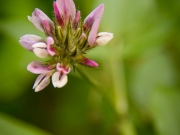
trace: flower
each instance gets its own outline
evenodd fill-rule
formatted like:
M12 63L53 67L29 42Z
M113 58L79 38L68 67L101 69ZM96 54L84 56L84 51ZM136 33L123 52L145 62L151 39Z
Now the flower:
M47 38L45 40L38 36L30 34L25 35L21 37L19 41L22 46L26 49L32 52L37 56L41 58L50 58L46 62L34 61L27 66L27 70L35 74L39 74L34 84L33 89L35 89L35 92L41 91L43 89L50 83L50 78L51 78L53 86L59 88L63 87L68 81L67 75L71 69L75 69L79 64L85 66L95 68L99 65L94 61L84 56L86 51L99 46L103 46L109 42L113 37L112 33L105 32L101 32L97 34L101 19L103 15L104 9L104 4L101 4L95 9L85 18L84 22L81 21L81 12L76 10L73 0L57 0L53 2L55 20L53 21L43 12L40 9L36 8L32 14L32 16L28 16L29 21L39 30L45 33Z

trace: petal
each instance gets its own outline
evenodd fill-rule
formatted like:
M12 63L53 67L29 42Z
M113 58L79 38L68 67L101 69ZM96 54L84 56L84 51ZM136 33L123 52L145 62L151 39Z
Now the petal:
M88 42L91 47L94 43L96 38L96 37L98 29L100 23L100 19L97 19L93 24L93 25L89 34L88 38Z
M64 67L59 63L57 63L56 68L59 72L63 72L64 74L68 74L70 71L71 70L70 67Z
M113 33L105 32L101 32L97 34L97 37L100 37L105 35L109 35L113 36Z
M52 37L47 37L47 42L46 40L47 44L47 50L50 55L53 56L55 55L55 50L52 46L54 43L54 41Z
M62 74L59 72L55 72L52 76L52 82L54 87L62 88L60 87L62 87L67 83L68 79L66 74Z
M94 22L98 19L102 20L101 19L104 11L104 4L99 5L96 9L95 9L85 18L84 23L86 28L89 29L91 28Z
M81 63L79 63L85 66L92 67L94 67L92 68L98 67L98 63L97 63L94 61L87 58L83 58Z
M49 85L50 81L50 75L48 74L42 74L38 76L33 87L33 90L35 87L35 92L38 92L42 90Z
M57 6L56 2L53 3L54 8L54 12L57 22L62 26L63 25L63 21Z
M75 18L74 23L74 27L76 27L80 19L81 15L80 11L78 11Z
M46 74L40 74L36 79L34 85L33 84L33 89L36 88L43 78L45 78Z
M103 46L107 44L113 37L113 34L112 33L104 32L100 32L102 33L98 33L95 43L96 44L99 46Z
M34 61L32 62L27 66L27 70L35 74L43 74L53 71L48 69L50 68L42 63L43 62L38 61Z
M35 55L39 57L40 58L46 58L48 55L49 54L47 50L45 49L39 48L35 48L33 51Z
M44 29L44 33L45 31L46 35L50 35L50 36L54 35L54 28L47 22L49 21L43 20L41 21Z
M76 11L75 5L73 1L74 0L58 0L56 1L57 5L57 6L59 10L59 11L65 20L66 24L68 23L70 16L73 21L75 19L75 15Z
M36 8L34 12L32 13L32 17L28 16L29 21L31 21L37 29L38 29L43 32L44 32L44 29L42 25L42 20L46 20L49 24L49 25L54 26L54 25L51 19L43 12L37 8Z
M44 41L41 37L34 35L27 34L27 35L22 36L19 41L22 46L26 49L30 51L33 51L33 49L32 45L39 42L44 42Z
M32 48L46 48L48 46L43 42L39 42L34 44L33 43Z

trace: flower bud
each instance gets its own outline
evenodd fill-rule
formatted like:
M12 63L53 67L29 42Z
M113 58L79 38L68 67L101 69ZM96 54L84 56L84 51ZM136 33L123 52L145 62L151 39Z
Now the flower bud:
M82 64L82 65L94 68L98 67L98 63L97 63L94 61L87 58L83 58L80 64Z
M46 20L49 24L49 25L54 26L54 24L50 18L43 12L37 8L36 8L34 12L32 13L32 17L30 16L28 16L29 21L33 23L36 28L43 32L44 32L44 28L42 26L42 20Z

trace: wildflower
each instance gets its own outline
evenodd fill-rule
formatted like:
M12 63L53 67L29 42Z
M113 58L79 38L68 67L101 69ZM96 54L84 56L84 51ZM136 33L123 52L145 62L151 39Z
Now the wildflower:
M46 62L34 61L27 66L27 70L35 74L39 74L34 84L33 88L37 92L45 88L50 82L50 78L52 78L52 83L54 87L60 88L64 86L68 81L67 74L79 64L85 66L95 68L99 65L94 61L84 56L85 52L97 46L102 46L106 44L113 38L113 33L103 32L97 34L99 26L104 10L104 4L100 5L95 9L85 18L84 22L81 21L81 12L76 10L73 0L57 0L53 2L55 20L53 21L44 13L39 9L36 8L32 14L32 16L28 16L29 21L39 30L45 33L47 37L45 40L38 36L29 34L22 36L19 41L22 46L26 49L32 52L37 56L41 58L50 57Z

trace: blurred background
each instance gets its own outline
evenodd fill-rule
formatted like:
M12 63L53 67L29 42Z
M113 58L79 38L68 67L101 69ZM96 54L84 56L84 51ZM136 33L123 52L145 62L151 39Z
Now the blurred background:
M18 41L20 37L26 34L33 34L46 37L40 32L28 21L27 16L31 14L35 8L39 8L47 14L51 19L53 9L52 0L20 0L16 1L12 0L1 0L0 11L0 71L0 135L100 135L180 135L180 0L88 0L84 1L80 0L74 0L76 6L82 13L82 20L96 7L101 3L105 3L105 10L99 31L105 31L114 33L114 38L109 44L103 47L99 47L88 52L88 57L97 61L100 65L98 69L85 68L86 72L102 87L93 87L91 83L84 79L77 72L68 74L68 82L66 86L60 89L53 88L52 84L39 93L35 93L32 87L37 76L27 71L26 66L32 61L39 59L31 53L22 48Z

